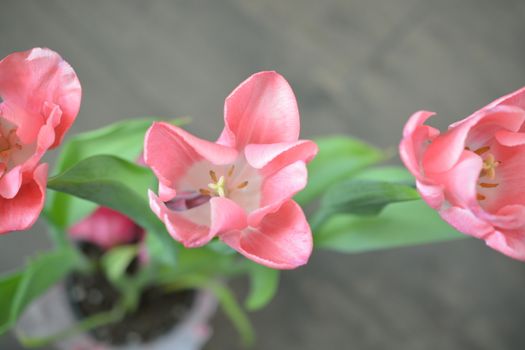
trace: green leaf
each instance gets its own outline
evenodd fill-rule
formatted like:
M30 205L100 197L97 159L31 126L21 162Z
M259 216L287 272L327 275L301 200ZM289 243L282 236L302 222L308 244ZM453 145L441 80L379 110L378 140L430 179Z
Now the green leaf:
M253 311L260 309L267 305L274 297L278 289L280 272L251 262L249 271L250 281L250 292L245 302L245 306L248 310Z
M133 119L118 122L97 130L87 132L76 135L64 144L53 172L55 174L62 173L80 161L95 155L103 154L116 156L134 162L142 151L145 132L155 120L153 117L143 119ZM51 224L63 231L86 216L95 209L96 204L64 193L49 193L45 211ZM187 123L188 119L176 119L171 122L177 125Z
M458 232L439 217L438 213L421 200L389 204L378 216L372 217L349 215L335 215L317 230L314 238L316 247L351 253L405 246L457 239L466 237Z
M154 181L154 177L150 170L118 157L105 155L98 155L83 160L71 168L60 174L49 179L48 188L82 198L98 204L118 211L131 218L140 226L147 230L148 234L156 235L158 242L157 248L163 249L162 260L175 262L175 254L176 246L173 240L168 234L160 220L154 215L149 206L147 196L148 191Z
M420 197L416 189L411 186L404 184L385 182L361 180L349 180L334 185L326 192L321 201L320 208L311 220L311 224L314 230L327 220L331 215L340 214L375 215L381 212L385 206L391 203L419 199Z
M308 172L309 178L307 187L295 196L295 200L303 206L308 204L321 194L334 183L348 178L354 175L366 167L385 159L385 155L381 150L356 139L344 136L332 136L315 140L319 148L319 154L308 165Z
M11 310L16 293L17 290L23 277L23 272L20 271L6 275L0 277L0 334L6 331L10 324Z
M115 283L122 279L128 267L132 261L138 254L138 247L135 245L125 245L116 247L106 252L102 258L102 266L104 269L105 273L109 280Z
M8 275L0 280L0 322L0 335L13 325L29 303L41 295L49 288L66 276L71 270L81 265L81 259L76 251L72 250L61 250L42 255L28 262L25 270Z
M381 181L388 182L409 183L407 182L413 183L415 178L411 175L406 168L399 166L380 166L378 167L370 167L360 172L352 178L362 180Z
M209 248L208 245L204 247L187 249L182 247L178 252L176 266L169 266L169 268L162 268L158 270L160 280L164 283L175 283L181 278L197 275L206 276L210 279L216 277L223 277L240 272L239 269L242 268L238 262L235 255L227 254L226 255Z

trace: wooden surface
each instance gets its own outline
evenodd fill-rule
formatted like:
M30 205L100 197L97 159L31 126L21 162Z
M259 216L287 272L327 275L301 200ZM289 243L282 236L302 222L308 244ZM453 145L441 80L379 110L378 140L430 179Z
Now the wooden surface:
M334 133L350 133L385 147L397 145L404 120L414 111L423 108L439 112L434 124L443 127L495 98L525 84L525 1L398 0L250 1L237 0L181 1L106 0L88 1L3 1L0 16L0 56L35 46L47 46L61 53L77 71L84 87L83 108L72 132L92 129L119 119L149 115L168 117L190 115L195 119L189 130L209 139L216 138L222 126L223 98L251 72L273 68L286 76L297 94L302 115L303 137ZM279 295L267 309L251 315L258 333L257 350L400 349L406 350L525 349L525 297L525 265L493 252L476 239L351 256L317 251L307 267L283 274ZM0 237L0 271L5 271L20 265L26 257L50 246L41 225L28 232ZM228 321L221 314L214 320L215 334L207 349L237 350L237 338ZM11 337L0 338L0 349L12 350L20 349ZM237 284L242 295L243 282Z

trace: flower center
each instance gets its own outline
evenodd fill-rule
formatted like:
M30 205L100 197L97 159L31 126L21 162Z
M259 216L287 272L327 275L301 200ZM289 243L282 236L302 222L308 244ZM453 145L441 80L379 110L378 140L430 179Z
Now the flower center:
M227 172L226 176L222 175L219 178L214 170L210 170L209 174L212 181L208 185L208 189L199 189L200 194L208 196L228 197L232 192L246 188L248 185L248 181L243 181L233 186L229 186L229 182L231 182L234 172L236 166L232 165Z
M8 164L11 157L12 152L22 149L22 146L18 143L18 139L16 135L16 129L12 129L5 133L0 127L0 178L4 174L8 167Z
M482 169L479 176L478 185L480 188L480 190L485 189L489 189L497 187L499 183L494 182L496 175L496 168L502 163L499 161L497 161L492 153L486 153L491 150L489 146L485 146L473 151L484 159L483 160ZM477 199L481 201L486 199L486 195L479 192L477 194Z

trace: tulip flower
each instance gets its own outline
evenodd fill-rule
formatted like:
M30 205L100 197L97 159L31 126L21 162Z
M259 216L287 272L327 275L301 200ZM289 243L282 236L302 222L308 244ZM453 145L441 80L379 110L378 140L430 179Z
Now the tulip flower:
M438 211L442 218L462 233L484 240L487 245L513 258L525 261L525 173L522 166L525 162L525 87L499 99L462 120L451 125L447 131L441 134L438 130L424 123L433 113L425 111L416 112L406 124L400 147L400 155L406 166L415 177L418 190L422 197L430 206Z
M38 164L46 151L59 145L64 135L74 121L79 110L81 97L81 87L75 72L58 54L48 49L36 48L28 51L13 53L0 61L0 142L0 234L29 228L37 219L43 207L47 180L47 164Z
M235 250L256 262L272 268L291 269L306 263L312 251L312 234L301 208L291 198L307 184L306 163L316 155L318 148L311 140L299 140L300 123L298 108L292 89L283 77L275 72L260 72L250 77L234 90L225 101L224 115L225 127L216 143L200 139L178 127L162 122L154 123L148 131L145 140L145 162L159 179L159 195L149 192L151 209L164 223L172 237L187 247L199 247L218 237Z
M74 239L89 242L98 246L104 249L109 249L116 246L134 243L141 241L144 236L144 230L133 221L123 214L107 207L98 207L94 212L70 228L69 233Z

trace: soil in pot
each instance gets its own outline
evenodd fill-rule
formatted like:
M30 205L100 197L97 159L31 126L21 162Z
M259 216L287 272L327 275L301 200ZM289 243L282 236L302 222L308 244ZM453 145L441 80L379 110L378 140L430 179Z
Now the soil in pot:
M91 335L98 341L110 345L117 346L132 343L146 343L170 331L177 323L181 321L192 307L195 297L195 291L191 290L173 292L167 293L157 287L149 287L143 291L137 309L132 313L126 315L121 322L99 327L91 331ZM68 296L73 310L78 318L81 319L112 310L120 299L120 293L106 278L102 270L98 269L93 273L89 274L74 273L69 276L66 282ZM81 243L80 248L89 259L99 260L103 253L99 248L87 243ZM138 262L133 262L128 269L128 273L133 274L138 268Z

